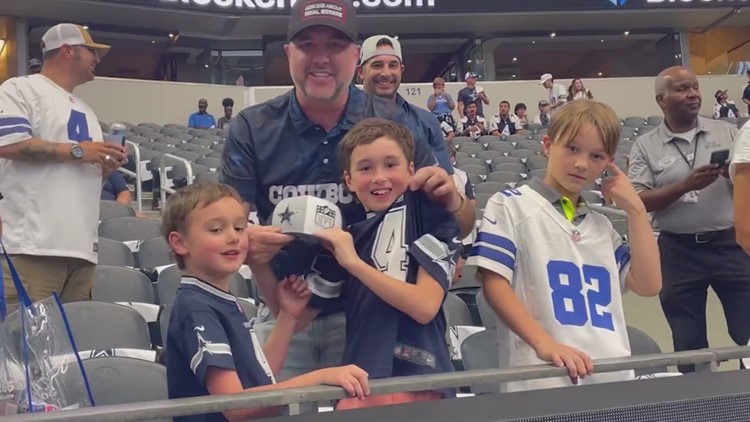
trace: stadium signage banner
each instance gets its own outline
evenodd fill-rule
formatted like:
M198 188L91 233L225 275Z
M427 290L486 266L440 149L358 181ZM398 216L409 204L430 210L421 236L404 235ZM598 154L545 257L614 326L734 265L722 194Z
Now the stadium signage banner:
M656 9L657 8L671 9L680 8L733 7L750 4L750 0L353 0L353 5L363 15L375 13L382 14L402 13L413 14L450 13L468 13L475 14L515 12L583 11ZM285 15L297 0L99 0L109 2L126 3L178 10L194 10L210 12L256 15Z

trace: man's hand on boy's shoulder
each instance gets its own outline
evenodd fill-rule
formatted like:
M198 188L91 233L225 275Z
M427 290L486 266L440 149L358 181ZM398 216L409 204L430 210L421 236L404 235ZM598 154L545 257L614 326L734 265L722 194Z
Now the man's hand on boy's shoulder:
M431 200L442 205L448 210L452 212L461 207L462 203L461 195L456 187L452 176L448 174L445 170L437 166L422 167L409 179L409 187L412 191L423 190Z
M294 318L298 319L306 307L312 294L305 279L301 276L292 275L283 279L276 287L276 294L277 300L282 310Z
M620 208L629 214L636 212L646 213L646 209L644 204L626 174L613 163L609 163L606 169L609 174L604 180L602 184L602 194L607 203L611 205L613 204Z
M252 268L256 265L265 264L269 262L285 245L293 241L294 237L290 235L281 233L281 229L277 227L249 224L246 230L248 238L248 251L245 263Z

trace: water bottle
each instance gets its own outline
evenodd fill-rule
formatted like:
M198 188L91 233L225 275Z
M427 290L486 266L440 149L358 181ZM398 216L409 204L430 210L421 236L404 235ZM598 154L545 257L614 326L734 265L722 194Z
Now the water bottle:
M117 122L113 122L110 126L109 133L105 136L106 141L117 145L124 146L125 141L124 140L125 132L127 131L127 127L123 123Z

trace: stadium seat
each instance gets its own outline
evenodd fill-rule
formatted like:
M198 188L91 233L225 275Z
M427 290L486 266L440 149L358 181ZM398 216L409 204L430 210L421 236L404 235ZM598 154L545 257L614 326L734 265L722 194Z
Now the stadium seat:
M480 289L476 296L476 302L481 321L483 326L490 330L494 330L497 326L497 316L486 300L482 290Z
M224 148L224 144L223 143L221 144L217 144L211 145L210 149L213 151L218 152L223 152Z
M120 241L110 239L103 237L99 237L98 242L98 263L101 265L107 265L123 267L135 267L135 262L133 254L130 248Z
M488 329L483 331L475 333L467 337L461 344L461 356L465 370L471 370L492 369L499 368L499 354L498 335L496 330ZM476 395L480 394L495 393L499 393L499 385L487 384L489 385L476 385L471 387L471 392Z
M547 170L545 169L534 169L536 170L531 170L529 173L529 179L535 178L539 178L543 179L545 177Z
M663 121L663 116L649 116L647 119L647 124L653 126L659 126Z
M492 163L492 172L499 171L504 171L513 172L521 174L524 173L528 173L528 170L525 164L520 162L513 163L502 163L498 164ZM516 158L515 156L511 158Z
M135 302L153 304L155 303L154 293L151 281L142 273L136 270L122 267L103 265L97 265L95 272L95 279L91 297L94 301L114 303L117 302Z
M517 157L523 159L527 159L531 157L540 154L536 151L521 149L516 149L509 154L510 156Z
M172 124L165 124L164 126L165 128L176 129L182 131L187 131L188 129L188 127L184 125L171 123Z
M467 143L475 143L474 139L470 137L466 136L455 136L450 142L455 146L458 148L461 145Z
M505 156L501 156L492 159L491 165L494 170L495 166L507 163L512 164L519 164L524 165L523 161L520 158L516 157Z
M484 145L495 142L501 141L501 138L497 136L493 135L482 135L484 136L480 136L477 140L478 143Z
M166 348L167 344L167 340L168 330L173 305L171 303L165 305L162 309L159 315L158 319L161 337L161 346Z
M449 289L454 292L464 290L477 290L480 286L480 285L476 278L477 274L477 266L464 266L462 271L460 275L460 280ZM477 219L481 219L483 213L481 210L477 209L478 216Z
M632 356L655 354L661 354L662 352L656 341L643 331L634 327L628 326L627 329ZM659 367L636 369L635 372L636 376L645 375L647 374L668 372L668 368L664 365Z
M646 119L642 117L635 116L631 116L624 119L623 125L629 127L635 128L639 128L645 125L646 125Z
M460 167L473 166L481 166L485 167L485 169L484 173L487 173L489 169L489 165L487 164L486 160L479 158L466 158L464 159L463 159L458 163Z
M257 316L258 309L256 305L252 302L246 298L238 298L238 302L243 311L248 319L251 320Z
M508 136L504 139L505 141L513 144L517 144L521 142L528 141L530 137L518 134L513 134L515 135L510 135Z
M496 171L487 175L487 181L499 182L504 184L520 182L523 178L519 173L506 171Z
M484 151L485 149L484 145L474 142L470 143L464 143L456 147L460 151L466 153L472 156L481 151Z
M604 204L604 202L603 198L596 193L589 190L585 190L581 192L581 197L589 204L596 205L600 205Z
M82 301L63 304L76 346L79 351L85 351L118 348L124 348L150 350L151 346L149 330L146 321L136 310L126 306L111 303L92 301Z
M486 151L481 151L475 154L476 158L477 158L484 160L489 165L488 161L489 162L490 162L494 159L499 157L503 157L503 154L501 152L488 150Z
M157 282L157 288L160 305L168 305L173 303L182 278L182 271L176 265L163 269L159 274ZM247 282L242 275L236 272L230 282L230 286L229 291L234 295L241 298L250 298L250 288Z
M221 159L204 157L202 157L196 160L196 164L204 165L205 166L212 170L216 170L220 168L221 166Z
M737 126L738 128L742 128L750 119L750 117L744 116L746 117L742 117L738 118Z
M467 176L469 180L472 185L475 185L482 182L486 176L484 175L477 174L473 173L467 173Z
M482 182L473 187L476 194L482 193L487 194L493 194L507 189L507 185L503 183L491 181Z
M136 214L134 209L127 205L111 200L100 200L100 207L99 220L102 221L113 218L122 217L135 217Z
M458 168L464 171L469 174L484 175L488 174L488 170L486 164L482 163L484 164L470 165L460 165Z
M463 325L470 326L474 325L469 309L465 302L456 295L448 291L443 306L448 326L452 326Z
M506 155L510 153L516 149L513 144L503 141L498 141L500 142L489 143L487 149L491 151L496 151Z
M542 130L546 130L546 129L543 125L536 123L529 123L527 130L531 131L533 133L537 133Z
M492 196L493 196L495 192L489 193L487 193L479 192L475 194L475 198L477 203L477 208L482 209L486 207L487 203ZM509 188L505 185L505 189ZM478 184L481 185L482 183Z
M531 140L525 140L520 142L516 145L516 149L520 149L533 151L538 152L542 152L543 148L542 144L538 141L533 139Z
M124 242L137 240L141 241L149 239L154 237L161 236L161 225L155 221L136 217L120 217L106 220L101 222L98 230L99 236Z
M82 361L86 372L95 404L99 406L130 404L169 399L168 392L166 367L157 363L137 359L122 357L101 357ZM156 422L164 422L171 421L171 419L155 419Z
M536 155L528 158L526 162L527 167L531 170L542 169L547 169L548 158L543 155Z
M218 172L212 172L208 171L210 172L205 172L197 174L195 177L195 182L208 182L219 183L220 181Z
M215 143L218 143L220 140L220 138L212 136L213 135L204 135L207 137L200 137L190 140L189 144L200 146L208 148ZM210 137L212 138L207 138Z

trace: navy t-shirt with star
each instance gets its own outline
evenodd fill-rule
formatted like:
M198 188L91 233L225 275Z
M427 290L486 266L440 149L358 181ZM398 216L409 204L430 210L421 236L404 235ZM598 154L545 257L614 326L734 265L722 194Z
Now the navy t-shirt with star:
M236 371L242 385L243 389L271 384L275 382L269 366L262 351L262 346L253 333L251 323L245 315L234 296L196 278L185 276L182 280L177 292L170 318L167 338L166 353L169 399L204 396L209 394L206 385L206 376L209 366ZM174 417L174 422L225 422L226 418L220 412L215 414Z
M360 281L350 277L344 285L342 293L347 319L344 364L356 364L368 372L371 379L453 371L446 340L446 321L442 307L434 319L423 325L387 303ZM349 227L358 255L371 266L392 277L416 285L418 271L421 266L447 292L454 272L460 244L458 227L454 216L442 207L434 203L421 191L408 191L386 211L369 215L366 220Z

